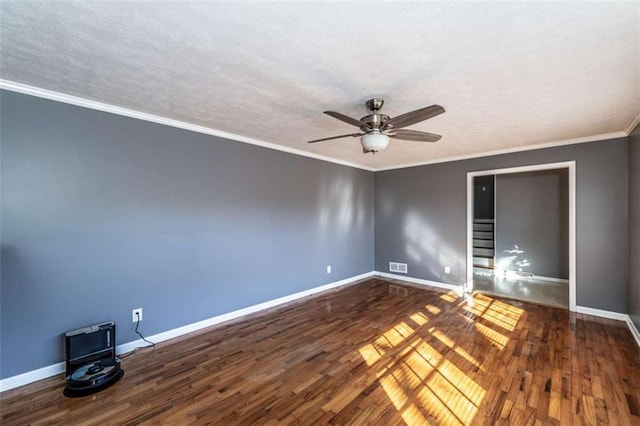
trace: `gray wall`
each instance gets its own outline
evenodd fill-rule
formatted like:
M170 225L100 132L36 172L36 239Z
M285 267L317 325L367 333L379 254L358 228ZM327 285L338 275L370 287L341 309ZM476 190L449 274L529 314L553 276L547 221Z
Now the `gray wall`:
M118 343L135 340L130 309L144 308L143 332L148 335L372 270L388 271L388 261L408 262L410 276L459 285L466 279L466 172L570 160L577 160L578 305L627 313L628 281L632 300L630 311L639 327L640 289L638 250L640 152L637 129L630 145L631 176L627 176L628 150L627 138L467 160L377 173L372 173L186 131L17 94L0 91L1 216L0 299L0 379L62 361L62 331L110 319L118 322ZM453 267L450 276L443 273L444 264ZM334 267L331 276L325 273L327 263ZM375 183L375 241L374 236L374 179Z
M629 138L629 205L630 223L629 240L630 244L629 281L629 312L632 320L638 329L640 329L640 125L631 134Z
M106 320L118 322L118 343L135 340L130 310L144 308L143 334L150 335L200 320L373 270L373 173L249 145L5 91L0 95L1 135L1 322L0 377L4 378L64 360L61 332ZM333 274L325 274L328 263L332 265Z
M539 276L564 279L569 279L568 252L569 248L568 229L568 173L566 169L524 173L496 175L496 263L498 268L513 271L519 270L517 262L525 259L530 266L522 267L523 271L530 272ZM525 252L518 255L507 253L516 247Z
M628 149L627 137L612 140L536 150L375 173L375 248L376 270L388 271L388 261L408 262L409 276L454 284L462 284L466 279L466 172L575 160L577 165L577 305L618 312L627 312L628 252ZM450 275L443 274L444 264L452 267Z

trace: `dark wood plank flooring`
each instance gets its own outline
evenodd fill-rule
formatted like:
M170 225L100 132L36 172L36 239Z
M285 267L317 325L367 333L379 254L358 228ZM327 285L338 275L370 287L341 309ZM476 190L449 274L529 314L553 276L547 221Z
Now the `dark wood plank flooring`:
M153 349L143 349L122 361L127 374L120 382L99 394L71 400L62 396L63 377L51 378L0 394L1 425L48 424L83 425L128 424L387 424L601 424L624 425L640 424L640 353L625 323L570 313L565 310L479 295L463 296L373 279L159 344Z

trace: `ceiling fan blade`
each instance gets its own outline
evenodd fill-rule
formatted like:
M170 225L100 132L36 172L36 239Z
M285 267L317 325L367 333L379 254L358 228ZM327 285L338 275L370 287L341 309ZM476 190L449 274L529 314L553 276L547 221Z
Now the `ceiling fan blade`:
M365 127L365 128L369 128L369 126L361 121L340 113L339 112L329 111L324 111L324 113L332 117L344 122L360 128Z
M306 142L308 143L313 143L330 140L342 138L351 137L355 137L365 135L362 133L358 133L354 134L348 134L337 136L330 137L314 140Z
M419 122L423 121L441 114L445 112L445 109L439 105L433 105L428 107L423 108L397 116L385 122L382 128L383 130L388 129L394 129L406 127Z
M411 141L424 142L436 142L441 139L442 136L440 135L424 132L412 130L407 130L399 129L397 130L391 130L389 134L390 139L391 138Z

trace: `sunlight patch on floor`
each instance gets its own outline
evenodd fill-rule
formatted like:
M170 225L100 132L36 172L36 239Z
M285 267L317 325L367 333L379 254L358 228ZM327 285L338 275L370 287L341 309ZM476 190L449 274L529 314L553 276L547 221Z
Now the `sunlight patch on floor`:
M441 299L449 303L453 303L457 301L458 297L456 293L452 291L449 292L440 296L440 300Z
M400 348L376 375L384 391L407 424L423 424L433 421L444 424L467 424L473 421L486 394L486 390L467 375L451 360L442 355L451 350L462 358L451 358L459 362L466 361L482 371L486 371L479 361L451 336L434 326L421 328L421 334L428 333L448 348L441 353L404 321L400 321L377 338L374 342L362 346L358 351L369 367L375 365L385 353L385 349ZM457 317L473 325L473 329L500 350L504 349L510 340L508 336L478 321L482 319L508 333L515 330L525 310L481 294L466 298L464 310L474 315L459 313ZM426 312L438 316L443 310L430 304L425 306L425 312L415 312L408 317L420 328L431 320ZM460 299L454 291L439 296L445 302L454 303Z
M505 330L510 332L514 331L520 318L524 312L524 310L494 299L482 294L475 294L467 303L464 309L497 326Z
M509 338L486 326L482 324L476 322L473 327L479 332L490 340L497 348L501 350L505 348L509 340Z
M400 322L400 323L393 327L383 334L384 338L394 347L403 342L407 337L411 335L414 331L409 325L404 322Z
M361 355L369 367L377 362L381 358L385 351L376 348L373 344L368 344L359 349Z
M421 326L425 324L429 321L429 318L425 315L419 312L416 312L410 316L410 319L414 321L417 324Z
M475 416L479 406L485 395L486 391L465 374L452 363L444 358L439 352L421 339L415 350L405 358L403 363L410 368L411 372L419 381L416 395L425 411L431 415L446 423L469 423Z
M427 419L423 416L418 407L414 404L410 404L406 409L402 410L401 415L403 419L409 425L423 425L428 424Z
M420 354L442 377L449 381L451 385L458 389L462 395L474 404L478 405L484 396L484 389L478 385L454 364L440 354L437 350L427 343L422 340L416 348L416 353Z
M360 354L369 367L377 363L386 352L385 348L389 349L397 346L403 342L414 333L414 329L402 320L401 322L392 327L384 333L372 343L366 344L359 349ZM417 313L412 316L414 321L420 325L420 321L426 323L429 319L425 316Z
M452 362L448 360L436 349L420 337L414 336L415 330L402 320L382 334L375 342L362 346L358 352L369 366L376 364L384 354L384 347L389 348L405 345L394 357L400 361L390 360L376 375L382 388L407 424L424 424L434 420L447 424L467 424L473 420L485 395L486 391L476 383ZM456 342L440 330L432 327L427 331L449 348L456 348ZM409 317L418 324L426 324L430 318L417 311ZM463 358L479 367L479 363L462 348L457 348Z
M409 398L396 379L396 378L391 375L386 375L380 379L381 385L396 409L400 412L403 419L408 425L419 424L428 424L428 421L424 417L417 406L409 401Z
M380 379L381 385L390 400L407 424L429 424L423 413L428 413L431 418L443 424L469 424L477 414L478 406L468 399L432 366L413 350L406 360L393 368L393 372L387 371Z
M441 313L441 309L436 306L430 304L425 306L425 309L428 311L432 314L436 315Z
M467 361L482 371L485 371L479 362L470 354L461 347L454 341L447 336L442 332L438 330L434 330L432 333L436 338L449 347L453 349L456 353L462 357Z

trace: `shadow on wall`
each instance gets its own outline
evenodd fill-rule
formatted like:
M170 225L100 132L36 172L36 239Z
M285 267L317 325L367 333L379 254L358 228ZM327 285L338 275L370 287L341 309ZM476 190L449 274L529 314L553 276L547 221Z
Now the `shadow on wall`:
M428 277L435 279L442 280L444 275L444 266L449 266L457 271L463 271L466 265L465 257L458 254L446 241L446 239L439 235L427 221L422 216L415 212L408 212L405 216L403 230L406 243L405 248L405 252L418 268L420 272L425 271Z
M330 229L332 224L336 224L340 231L346 231L355 227L360 228L366 225L367 214L366 197L361 189L356 189L352 178L347 176L340 176L330 180L326 179L322 181L318 199L319 205L319 223L322 230Z

